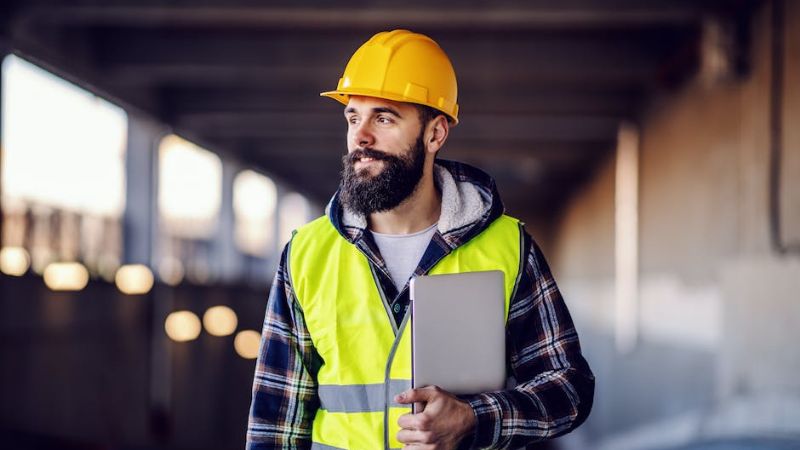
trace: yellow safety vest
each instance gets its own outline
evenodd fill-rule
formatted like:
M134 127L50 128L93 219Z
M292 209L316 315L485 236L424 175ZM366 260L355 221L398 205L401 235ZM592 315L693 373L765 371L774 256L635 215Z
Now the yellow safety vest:
M323 361L317 377L320 406L313 421L312 450L346 449L354 450L397 449L403 446L395 439L399 428L397 421L401 415L411 411L409 407L393 403L393 396L411 387L411 355L409 313L400 325L396 326L387 301L366 256L354 245L341 236L326 217L322 217L296 230L291 242L289 257L289 275L315 348ZM523 263L521 222L503 214L477 236L445 256L428 273L444 274L501 269L505 275L505 309L507 318L509 305Z

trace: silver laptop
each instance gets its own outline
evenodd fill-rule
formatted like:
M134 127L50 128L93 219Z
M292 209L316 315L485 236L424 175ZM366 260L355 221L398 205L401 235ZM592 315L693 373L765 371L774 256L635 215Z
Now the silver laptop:
M411 280L410 291L412 306L412 383L414 388L435 385L454 394L470 394L503 389L506 383L504 289L504 275L502 270L416 277Z

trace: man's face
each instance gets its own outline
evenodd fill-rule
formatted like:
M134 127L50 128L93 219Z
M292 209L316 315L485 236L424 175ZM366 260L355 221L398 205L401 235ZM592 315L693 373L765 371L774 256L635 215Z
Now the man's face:
M343 157L343 168L340 186L341 200L348 209L364 214L392 210L412 194L422 177L425 159L423 132L417 108L409 104L368 97L351 97L344 114L348 124L347 140L348 154Z

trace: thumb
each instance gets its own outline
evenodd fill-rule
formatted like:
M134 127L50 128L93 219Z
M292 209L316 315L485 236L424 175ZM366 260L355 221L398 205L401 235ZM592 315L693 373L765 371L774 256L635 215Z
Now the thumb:
M427 387L423 388L411 389L405 391L402 393L395 396L394 401L401 404L407 404L421 402L428 402L435 393L434 387Z

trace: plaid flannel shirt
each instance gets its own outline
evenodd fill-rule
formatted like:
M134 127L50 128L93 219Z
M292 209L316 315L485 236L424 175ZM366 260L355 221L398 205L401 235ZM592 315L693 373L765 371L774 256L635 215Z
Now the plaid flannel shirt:
M539 248L526 231L523 243L525 262L514 296L511 300L507 323L507 360L509 371L517 383L513 389L460 397L471 404L477 420L472 435L463 440L460 448L518 448L567 433L582 423L591 410L595 379L581 352L577 332L548 266ZM293 290L287 269L289 245L283 251L268 301L260 352L256 367L247 436L247 449L310 449L312 424L319 402L316 391L316 375L323 362L315 350ZM416 276L424 274L447 254L479 233L504 211L492 179L479 170L466 165L445 161L436 161L448 169L457 181L473 183L493 197L492 204L477 223L443 234L436 231L415 272ZM336 228L365 254L375 271L399 324L409 305L408 285L398 292L371 235L366 229L343 224L337 195L328 207L328 216Z

